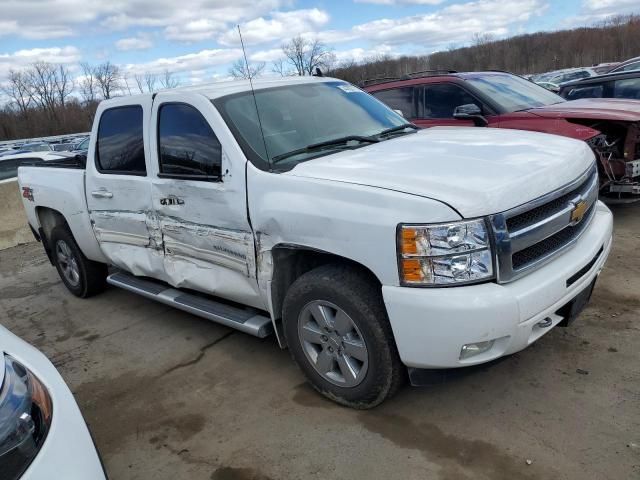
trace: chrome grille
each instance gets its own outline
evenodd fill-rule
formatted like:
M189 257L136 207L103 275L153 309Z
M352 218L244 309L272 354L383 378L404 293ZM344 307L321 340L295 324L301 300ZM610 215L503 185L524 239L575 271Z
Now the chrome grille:
M598 195L598 177L595 165L576 180L558 190L533 201L497 215L490 217L496 245L496 256L498 281L502 283L512 281L537 268L574 243L589 224L595 212L595 205ZM586 210L581 219L577 221L571 220L577 205L584 201Z

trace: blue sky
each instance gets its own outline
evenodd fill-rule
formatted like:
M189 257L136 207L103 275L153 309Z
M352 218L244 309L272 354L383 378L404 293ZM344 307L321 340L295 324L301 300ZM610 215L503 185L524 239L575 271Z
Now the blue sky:
M99 63L108 60L118 65L130 76L171 71L185 84L205 82L226 77L231 63L241 56L234 25L241 24L251 60L267 62L267 72L271 63L281 56L280 45L297 34L324 41L334 52L338 61L354 58L358 61L376 54L425 54L449 47L469 44L475 34L489 33L498 38L521 33L588 25L612 15L634 12L640 13L640 1L633 0L321 0L0 0L0 80L12 69L20 69L37 60L64 64L79 75L79 62Z

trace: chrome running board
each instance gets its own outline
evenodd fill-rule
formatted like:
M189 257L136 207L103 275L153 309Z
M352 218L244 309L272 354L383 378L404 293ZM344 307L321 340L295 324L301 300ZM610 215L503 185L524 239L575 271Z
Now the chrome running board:
M115 286L195 315L260 338L264 338L273 332L272 322L269 317L258 314L256 310L241 308L217 301L210 297L205 297L193 294L174 288L167 284L154 280L138 277L122 272L112 273L107 278L107 282Z

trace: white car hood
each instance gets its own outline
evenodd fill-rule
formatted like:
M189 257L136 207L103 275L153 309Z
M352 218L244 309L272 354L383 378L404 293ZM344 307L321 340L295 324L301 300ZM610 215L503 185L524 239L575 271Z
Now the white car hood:
M472 127L433 127L422 131L353 150L345 151L300 163L286 175L345 182L393 190L426 197L441 201L456 209L463 217L468 218L499 213L544 195L573 181L594 163L594 155L584 142L563 137L534 132Z

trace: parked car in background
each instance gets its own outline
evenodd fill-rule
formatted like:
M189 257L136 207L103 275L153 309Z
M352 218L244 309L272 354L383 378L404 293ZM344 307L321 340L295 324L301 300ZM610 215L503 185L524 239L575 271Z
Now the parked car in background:
M592 68L596 73L598 75L604 74L609 72L614 68L621 64L619 63L621 62L604 62L606 63L601 63L593 66Z
M20 166L40 164L40 163L58 161L67 157L64 154L68 152L39 151L41 152L36 152L16 153L0 157L0 180L4 180L17 177L17 171Z
M51 145L47 143L26 143L21 145L19 149L6 152L0 156L0 158L10 155L20 154L34 152L50 152L54 151Z
M568 325L584 308L611 248L612 214L599 199L595 155L582 141L533 132L469 128L420 129L354 85L336 79L313 77L228 82L105 100L96 111L86 168L20 167L19 182L28 221L70 293L83 298L101 292L107 283L261 338L275 332L281 347L287 347L311 384L333 401L356 408L374 407L399 390L407 371L414 384L420 382L420 369L462 367L483 363L522 350L559 325Z
M77 480L106 480L106 475L86 424L71 392L51 362L39 351L0 326L0 479L5 480L48 480L52 479Z
M592 77L598 75L592 67L585 67L581 68L564 69L534 76L531 80L536 83L544 82L558 85L569 81Z
M568 100L573 100L585 98L608 98L631 99L640 100L640 70L632 71L608 74L563 84L559 91L560 95Z
M74 146L70 151L71 153L78 154L82 154L87 155L89 145L90 137L86 137L86 138L82 140L78 143L74 144Z
M541 86L546 89L555 93L558 93L561 87L557 84L551 82L541 81L540 81L535 83L537 83L537 85Z
M640 70L640 57L634 57L623 62L619 64L613 68L608 71L608 73L613 73L626 72Z
M394 109L402 111L404 116L419 126L428 127L441 125L454 126L466 126L473 125L536 131L556 134L585 141L596 153L601 182L600 194L613 201L628 201L640 199L640 102L617 99L585 99L569 101L521 77L503 72L479 72L459 73L434 72L411 78L367 82L364 89Z

